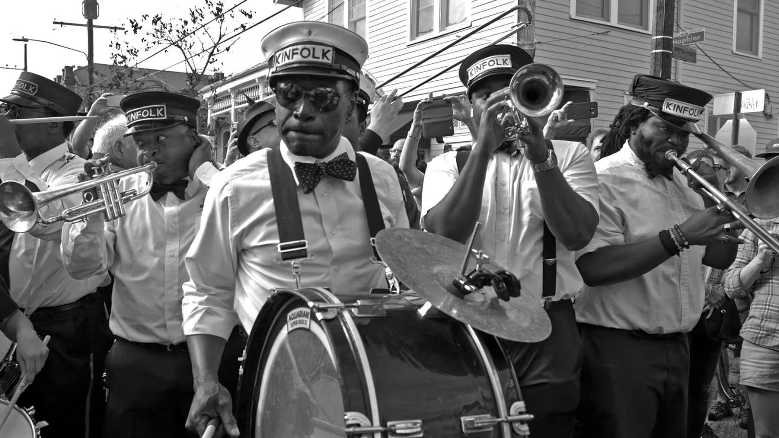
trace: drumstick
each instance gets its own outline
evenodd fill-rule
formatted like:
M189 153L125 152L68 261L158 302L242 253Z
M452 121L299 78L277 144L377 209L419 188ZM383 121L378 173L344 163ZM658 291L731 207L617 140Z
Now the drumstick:
M5 413L3 415L2 420L0 420L0 432L3 428L22 393L28 384L26 376L23 374L20 381L17 385L7 408ZM43 340L43 344L47 345L50 339L50 335L46 335Z
M37 118L15 119L9 119L8 121L13 125L22 125L42 123L64 122L73 121L79 121L89 119L95 119L100 118L97 116L62 116L58 117L47 117Z
M214 435L219 424L219 420L216 418L212 418L208 423L206 428L201 438L213 438Z

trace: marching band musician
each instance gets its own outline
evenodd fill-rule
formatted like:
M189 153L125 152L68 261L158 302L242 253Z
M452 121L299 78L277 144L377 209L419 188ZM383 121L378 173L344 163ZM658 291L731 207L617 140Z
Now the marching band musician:
M23 308L40 336L50 335L49 355L44 367L19 400L21 405L34 405L39 415L50 424L43 431L43 436L83 436L86 428L88 393L99 373L92 370L94 358L105 354L110 344L105 307L96 290L105 276L91 276L78 280L71 278L64 268L59 250L60 226L38 226L29 233L17 234L13 242L9 266L11 298ZM75 183L83 168L84 160L70 153L66 138L73 126L72 122L50 123L14 126L15 135L24 154L23 159L15 159L0 178L22 180L34 191ZM61 85L33 73L22 72L9 96L2 99L8 119L75 115L81 103L79 96ZM47 217L65 205L59 200L50 203L41 214ZM91 409L90 416L101 414ZM98 390L91 395L100 397Z
M396 173L388 164L369 154L357 153L342 133L346 119L353 116L353 107L359 83L359 71L368 54L366 41L358 35L340 26L321 22L295 22L277 28L264 37L261 47L269 62L269 83L276 96L276 116L282 140L280 147L256 152L230 166L215 177L206 198L201 226L185 261L191 278L185 285L183 302L184 329L190 348L196 391L187 423L189 428L202 434L209 420L218 417L230 435L237 436L238 432L227 390L216 382L217 359L237 317L248 333L272 289L302 286L326 286L339 296L365 293L374 287L386 287L384 267L371 261L373 254L368 217L382 219L384 227L408 227L408 222ZM361 184L374 185L375 197L362 196ZM275 206L277 199L299 207L297 212ZM308 253L308 257L294 261L299 269L294 272L288 260ZM289 239L282 240L282 235L307 244L293 248ZM290 230L289 223L299 223L301 230Z
M521 67L532 62L531 56L516 46L496 45L477 50L462 61L459 74L473 105L478 127L477 138L464 166L459 171L458 152L449 152L433 159L428 165L423 187L422 208L424 228L462 242L467 240L477 220L483 224L476 240L478 246L520 279L523 293L538 297L538 305L545 307L552 323L552 335L542 342L531 344L504 341L513 364L528 409L535 417L531 425L533 437L569 437L573 432L576 408L579 398L580 343L571 300L583 285L575 266L573 251L585 246L594 232L597 222L597 180L592 161L585 146L581 143L545 140L539 121L528 118L532 133L519 137L520 148L513 142L504 142L504 132L497 120L499 112L506 108L505 96L498 91L506 88L512 75ZM555 247L556 256L546 251Z
M576 311L584 348L584 364L582 370L582 436L607 436L616 438L683 437L687 435L687 420L690 353L687 334L698 322L704 305L703 264L720 269L727 267L735 257L736 239L725 232L724 225L734 219L728 212L720 212L714 207L703 209L712 202L698 195L664 154L671 149L681 156L687 148L690 134L712 96L704 91L647 75L636 75L631 88L632 102L620 112L624 116L615 122L628 136L621 149L596 162L600 189L600 220L594 238L579 254L577 265L587 285L576 301Z
M48 354L48 349L38 336L30 320L18 307L11 297L9 289L9 265L12 246L15 233L8 229L4 224L0 223L0 330L11 340L17 343L16 356L23 373L29 381L33 381L35 376L42 368ZM9 135L0 139L0 175L8 175L7 166L13 166L13 159L20 158L21 150L12 128L5 116L0 116L0 131Z
M183 258L197 231L209 177L217 171L210 162L210 145L196 133L196 113L200 103L195 99L175 93L153 91L131 94L119 103L127 118L127 135L131 135L139 151L138 163L155 162L154 181L149 195L126 204L126 215L114 221L105 222L101 214L92 215L86 221L63 225L62 249L65 266L75 279L110 272L114 278L110 327L115 339L106 359L108 396L105 437L187 437L184 424L193 393L191 366L181 325L181 285L188 278ZM139 190L146 181L146 175L134 175L122 181L123 191L132 186Z

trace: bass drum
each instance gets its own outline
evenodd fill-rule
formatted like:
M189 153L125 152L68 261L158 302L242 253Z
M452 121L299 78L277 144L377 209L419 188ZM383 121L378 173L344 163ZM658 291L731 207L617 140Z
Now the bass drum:
M278 291L268 301L258 316L247 343L236 411L242 436L259 438L348 437L507 437L528 435L527 421L533 417L526 413L516 377L496 338L476 331L436 311L421 316L424 301L413 295L369 295L341 300L325 289L303 289L292 291Z
M5 438L40 438L40 427L44 427L45 423L39 423L37 426L27 411L15 405L10 413L6 422L0 430L0 437ZM9 407L9 401L5 399L0 399L0 418L4 415Z

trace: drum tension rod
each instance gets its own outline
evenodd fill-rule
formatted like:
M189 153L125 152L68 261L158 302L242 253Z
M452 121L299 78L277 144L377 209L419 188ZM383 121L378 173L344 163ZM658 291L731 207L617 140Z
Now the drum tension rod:
M386 427L378 426L348 426L344 429L347 436L356 435L361 435L375 433L387 433L387 438L420 438L424 436L422 420L402 420L398 421L388 421Z

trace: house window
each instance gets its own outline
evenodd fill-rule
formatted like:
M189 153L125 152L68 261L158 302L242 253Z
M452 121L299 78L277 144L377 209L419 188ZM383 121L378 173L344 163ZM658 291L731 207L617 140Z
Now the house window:
M459 28L468 24L470 16L470 6L471 2L468 0L411 0L411 39L432 35L453 28Z
M601 21L613 25L644 30L650 30L650 19L653 1L651 0L571 0L571 13L574 18Z
M738 53L760 56L761 48L762 5L762 0L734 0L734 51Z
M367 31L366 20L366 0L328 0L328 22L343 26L366 38Z

